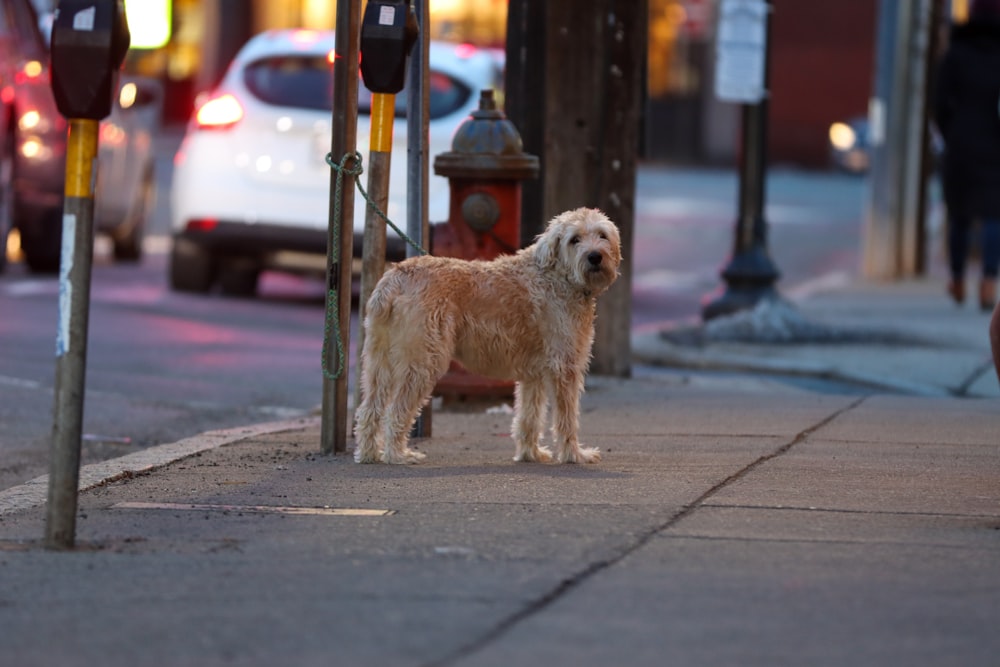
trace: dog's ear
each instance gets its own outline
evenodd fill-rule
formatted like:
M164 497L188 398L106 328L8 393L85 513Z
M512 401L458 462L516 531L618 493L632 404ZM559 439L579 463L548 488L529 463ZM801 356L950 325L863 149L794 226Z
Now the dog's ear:
M620 234L616 226L612 223L609 223L608 235L611 242L611 246L614 260L616 265L620 263L622 259Z
M534 246L534 255L536 262L540 268L548 268L554 266L557 260L561 239L559 235L550 229L537 237Z

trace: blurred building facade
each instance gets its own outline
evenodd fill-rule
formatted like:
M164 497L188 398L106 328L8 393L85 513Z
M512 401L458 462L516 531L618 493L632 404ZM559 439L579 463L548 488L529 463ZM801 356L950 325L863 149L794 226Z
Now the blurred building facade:
M878 0L773 0L770 70L771 84L769 142L771 162L823 168L828 164L827 131L831 122L865 114L872 89ZM720 0L649 0L649 34L643 136L640 154L648 161L727 164L735 159L739 143L739 107L715 100L713 88L715 21ZM198 93L210 88L221 76L227 62L248 37L265 29L285 27L334 28L336 0L172 0L172 36L166 46L154 50L133 50L126 65L133 70L163 79L168 91L167 121L184 122ZM431 38L467 42L495 48L505 44L506 0L428 0L431 13Z

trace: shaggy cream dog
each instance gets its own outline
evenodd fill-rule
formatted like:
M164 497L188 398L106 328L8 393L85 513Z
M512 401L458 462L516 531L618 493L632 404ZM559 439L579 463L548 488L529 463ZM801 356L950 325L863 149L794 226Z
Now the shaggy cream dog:
M514 461L551 462L554 453L540 443L549 401L553 404L552 433L557 461L589 464L600 460L599 448L582 447L577 440L579 402L593 342L596 298L616 280L621 259L619 231L599 210L580 208L556 216L532 246L491 261L469 261L452 258L424 256L405 260L389 270L377 284L367 304L361 385L363 398L356 415L354 459L358 462L416 463L426 456L407 447L408 434L416 417L453 357L474 373L516 381L512 436L516 445Z

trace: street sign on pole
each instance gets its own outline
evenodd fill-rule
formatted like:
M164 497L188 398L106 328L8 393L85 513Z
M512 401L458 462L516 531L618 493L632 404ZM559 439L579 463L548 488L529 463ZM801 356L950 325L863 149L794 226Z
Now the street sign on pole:
M725 287L705 300L701 316L706 320L755 307L759 302L779 298L774 284L781 276L767 249L768 226L764 216L766 191L768 99L768 42L771 6L769 0L725 0L721 8L719 32L721 56L729 61L718 66L717 77L727 78L716 86L720 99L742 103L742 149L740 154L739 211L735 227L733 252L721 275L726 283ZM739 57L748 58L746 63L735 62Z
M723 0L720 10L716 47L715 91L718 98L723 101L756 104L767 95L765 75L766 67L767 30L766 24L769 11L767 0Z

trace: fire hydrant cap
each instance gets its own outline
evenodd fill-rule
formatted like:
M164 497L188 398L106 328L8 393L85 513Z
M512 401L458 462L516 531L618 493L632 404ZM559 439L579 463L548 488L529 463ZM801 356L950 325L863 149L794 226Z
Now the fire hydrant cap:
M481 90L480 106L457 129L452 142L452 150L438 155L434 162L435 174L451 178L483 178L523 180L538 177L539 163L537 156L524 153L521 138L516 128L496 106L492 89Z

